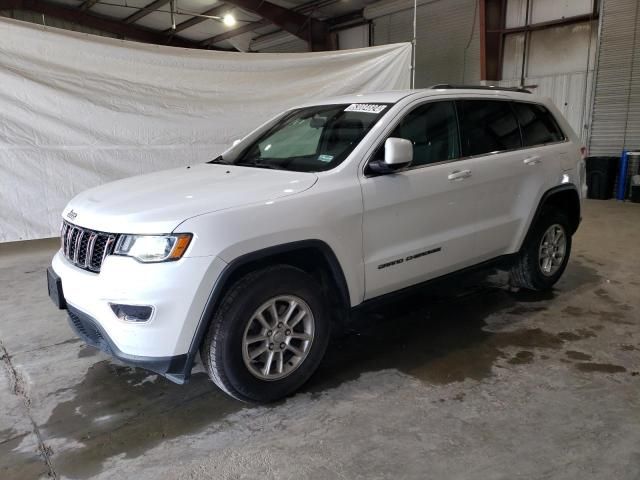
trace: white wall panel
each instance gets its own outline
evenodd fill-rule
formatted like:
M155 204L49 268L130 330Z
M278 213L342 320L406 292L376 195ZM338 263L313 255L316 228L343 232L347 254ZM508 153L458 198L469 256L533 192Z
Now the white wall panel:
M583 71L587 68L587 61L589 54L591 58L590 65L593 66L593 55L595 51L595 47L590 50L589 46L592 41L594 46L597 39L597 27L594 22L594 29L589 22L531 32L527 69L527 75L541 76Z
M478 83L480 78L479 12L477 0L440 0L422 4L418 7L417 22L416 86L420 88L439 83L464 83L469 84ZM398 42L411 41L413 28L413 8L406 8L410 3L392 0L379 3L383 6L390 4L403 6L404 10L382 16L374 19L374 44L379 45Z
M592 0L531 0L531 15L530 19L531 23L540 23L558 19L587 14L592 13Z
M553 75L525 77L525 85L536 87L530 89L534 95L550 98L563 114L573 129L585 143L587 135L593 76L593 72L578 72ZM500 86L513 87L519 86L519 79L511 79L497 82Z
M505 22L506 28L511 28L521 26L525 24L526 12L526 4L527 0L507 0L506 17Z
M592 13L592 0L530 0L530 12L529 23L540 23L580 15ZM527 0L507 0L506 23L506 27L511 28L525 25Z
M520 78L522 69L522 60L524 44L524 34L510 34L505 37L503 51L502 78L508 80Z
M578 135L586 142L590 113L593 73L597 40L597 22L584 23L531 32L527 60L525 67L525 84L537 86L532 89L535 94L551 98L567 119ZM505 39L503 61L503 81L498 83L504 86L517 86L521 75L524 34L510 34Z
M529 39L528 52L525 72L526 76L540 76L553 75L583 71L587 69L587 59L589 59L589 70L594 68L598 32L596 23L585 22L581 23L531 32ZM519 78L522 70L522 50L524 46L524 33L514 33L505 37L502 71L502 78L506 79Z

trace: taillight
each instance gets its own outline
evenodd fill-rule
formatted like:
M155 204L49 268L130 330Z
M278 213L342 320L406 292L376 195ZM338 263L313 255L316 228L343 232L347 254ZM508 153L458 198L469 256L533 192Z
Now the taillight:
M586 159L588 155L588 152L586 147L584 146L583 145L580 149L580 153L583 160L587 160Z

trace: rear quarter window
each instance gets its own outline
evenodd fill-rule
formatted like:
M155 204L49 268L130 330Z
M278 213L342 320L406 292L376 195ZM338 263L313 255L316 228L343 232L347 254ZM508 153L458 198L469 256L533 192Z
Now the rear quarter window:
M555 119L548 109L542 105L516 102L513 105L522 130L524 146L527 147L557 142L565 140L565 136L559 127Z

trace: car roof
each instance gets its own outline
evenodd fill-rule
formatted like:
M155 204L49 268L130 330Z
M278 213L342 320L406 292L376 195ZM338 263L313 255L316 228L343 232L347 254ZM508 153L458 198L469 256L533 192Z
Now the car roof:
M443 86L440 88L438 86L424 89L413 89L386 91L345 95L307 102L299 107L321 105L363 103L390 103L394 104L409 96L417 98L442 96L453 97L459 96L470 97L486 97L509 98L516 100L532 102L545 103L543 98L531 94L524 91L516 91L511 89L491 88L470 88Z

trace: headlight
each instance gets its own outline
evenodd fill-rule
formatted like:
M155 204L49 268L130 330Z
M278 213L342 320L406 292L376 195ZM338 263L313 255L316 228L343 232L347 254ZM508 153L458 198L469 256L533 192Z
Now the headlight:
M118 240L114 250L114 254L128 256L132 257L142 262L158 262L178 260L182 257L188 246L191 240L192 234L186 234L164 235L160 236L150 235L121 235Z

